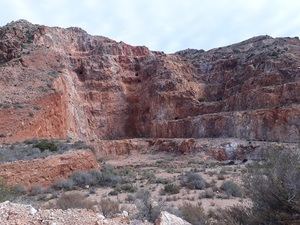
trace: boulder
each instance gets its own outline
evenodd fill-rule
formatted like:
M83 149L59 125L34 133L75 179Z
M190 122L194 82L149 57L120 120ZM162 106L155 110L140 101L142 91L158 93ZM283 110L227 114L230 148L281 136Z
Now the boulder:
M191 224L184 220L176 216L165 211L162 211L159 216L157 220L155 221L155 225L191 225Z

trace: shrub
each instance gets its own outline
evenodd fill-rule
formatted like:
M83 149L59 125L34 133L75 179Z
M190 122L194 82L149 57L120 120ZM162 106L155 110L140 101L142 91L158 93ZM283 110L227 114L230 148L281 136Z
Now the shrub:
M163 209L164 207L162 203L154 203L151 198L151 194L149 191L145 190L140 190L136 193L135 197L136 201L135 202L136 207L137 205L138 212L136 216L137 218L142 219L146 219L151 222L154 222L158 217L160 213Z
M252 208L248 209L241 209L240 211L245 212L236 214L234 209L228 211L229 217L234 223L230 224L254 225L259 224L259 225L276 224L280 225L291 224L289 225L299 224L300 218L300 154L290 150L274 149L265 153L265 162L261 163L256 163L248 168L248 172L244 177L244 185L248 196L252 202Z
M46 190L42 187L38 185L34 186L33 186L30 191L30 195L35 196L36 195L43 194L45 191Z
M107 186L114 187L118 184L122 182L122 177L118 175L117 171L110 165L106 164L107 165L104 165L101 171L93 171L91 172L96 179L97 180L97 184L101 186Z
M207 220L207 219L202 206L200 202L196 205L194 205L190 203L184 203L179 209L182 215L183 220L184 219L193 225L205 225Z
M95 184L96 182L95 177L94 177L88 172L78 171L74 173L70 176L71 180L75 183L74 184L80 187L83 187L87 185Z
M125 200L128 202L134 202L135 198L135 196L131 194L128 194Z
M221 186L221 190L222 190L229 196L238 197L242 197L242 193L241 189L237 184L232 181L225 181Z
M141 175L143 178L144 180L145 178L148 182L153 183L156 181L156 177L153 171L149 170L145 170L147 171L143 171Z
M160 177L156 178L155 183L166 184L167 184L171 181L169 179L163 178L158 178Z
M63 193L61 197L57 200L56 205L56 207L65 210L71 208L77 208L82 209L86 208L87 209L91 209L96 203L93 201L86 199L84 195L79 193L68 193L70 194Z
M180 187L178 185L174 184L170 183L172 184L167 184L165 185L163 190L165 193L172 194L178 194L180 191Z
M19 184L13 187L13 192L17 194L24 195L22 194L26 194L27 191L26 188L22 185Z
M200 199L205 198L214 198L215 194L212 189L208 189L210 190L205 190L204 192L199 194L199 197Z
M119 192L127 192L132 193L136 191L136 187L131 184L122 184L124 185L117 186L115 190Z
M77 171L72 174L69 178L68 180L65 180L57 182L53 187L57 189L64 189L68 190L73 189L74 186L83 187L88 186L86 185L93 186L105 186L116 187L116 185L121 183L123 182L123 178L117 174L117 172L111 166L107 165L105 166L104 166L102 170L95 170L86 172L82 171ZM128 184L121 187L120 191L121 190L128 192L134 192L135 188L131 185Z
M300 157L299 152L297 153L286 150L274 150L266 153L266 162L261 165L257 164L253 167L249 169L249 175L244 177L244 182L249 196L253 202L253 209L254 213L258 214L261 220L281 223L285 221L290 221L287 223L292 223L291 221L296 218L300 221Z
M115 190L113 190L109 192L108 195L115 196L119 194L119 191Z
M111 200L109 199L102 199L99 204L101 208L101 210L104 216L107 217L111 217L115 215L120 212L120 210L119 203Z
M181 183L182 185L187 187L191 189L196 189L200 190L204 189L207 185L207 183L202 176L196 173L192 172L188 172L183 175L182 175L181 179Z
M225 180L225 176L222 174L218 174L217 177L218 180Z
M56 189L72 190L73 189L75 185L73 180L69 179L63 179L58 181L52 186Z
M74 149L91 149L92 147L86 144L84 141L80 140L75 142L70 146Z
M224 225L250 225L250 224L254 225L250 215L251 215L251 208L239 206L235 206L225 209L219 209L216 211L210 213L210 217L215 221L217 222L213 224Z
M38 148L43 152L43 151L48 150L52 152L54 152L58 151L58 148L55 142L54 141L44 140L39 140L38 142L33 145L33 147Z
M0 202L5 202L3 201L10 200L14 195L14 193L10 188L6 186L4 181L0 178Z

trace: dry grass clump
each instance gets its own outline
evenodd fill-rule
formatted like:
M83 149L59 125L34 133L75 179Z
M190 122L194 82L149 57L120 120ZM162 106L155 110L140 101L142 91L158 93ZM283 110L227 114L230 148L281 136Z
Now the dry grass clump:
M83 209L92 209L92 208L96 203L96 202L89 200L84 196L84 194L76 192L72 193L64 193L57 199L55 207L58 208L65 210L68 209L72 208Z
M207 224L207 217L200 202L197 204L195 205L187 202L183 204L179 209L182 215L183 220L184 219L193 225L203 225Z
M102 199L99 204L100 207L102 212L105 217L112 217L117 214L120 213L120 208L119 203L110 199Z

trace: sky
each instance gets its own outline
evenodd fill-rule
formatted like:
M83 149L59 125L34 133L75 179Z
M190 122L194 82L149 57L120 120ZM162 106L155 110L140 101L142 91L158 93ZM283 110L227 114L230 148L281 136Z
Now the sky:
M259 35L269 35L274 37L299 36L300 28L300 0L0 0L0 26L19 19L25 19L32 23L50 26L70 27L79 26L91 34L105 36L118 41L123 41L129 44L146 46L153 50L163 51L169 53L189 48L202 49L206 50L231 44Z

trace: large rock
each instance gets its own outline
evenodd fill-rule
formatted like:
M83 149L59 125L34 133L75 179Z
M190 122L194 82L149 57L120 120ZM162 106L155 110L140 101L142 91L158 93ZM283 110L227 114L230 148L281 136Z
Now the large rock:
M145 47L135 47L100 36L92 36L78 28L63 29L34 25L26 21L17 21L0 28L0 142L11 142L34 138L68 138L81 139L99 148L97 140L115 140L133 138L236 138L252 141L285 142L294 143L300 142L300 41L296 38L274 38L267 36L256 37L233 45L208 51L198 50L185 50L173 54L151 51Z
M191 224L184 220L176 216L165 211L162 211L159 216L159 218L155 221L155 225L191 225Z

